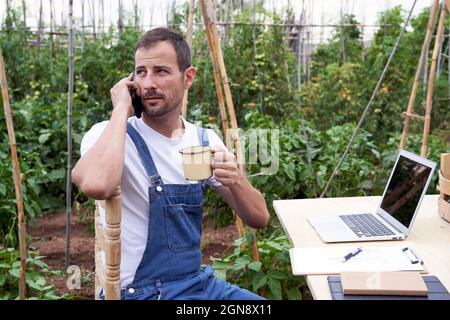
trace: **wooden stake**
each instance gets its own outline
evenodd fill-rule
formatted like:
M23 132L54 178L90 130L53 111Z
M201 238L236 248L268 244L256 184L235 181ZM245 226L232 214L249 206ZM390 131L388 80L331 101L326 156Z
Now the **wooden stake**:
M405 148L408 133L411 119L408 115L413 114L414 103L415 103L417 92L420 85L421 78L424 73L424 68L427 63L427 55L431 41L433 33L436 15L439 7L439 0L434 0L433 6L430 13L427 30L417 68L414 82L413 86L409 100L406 113L404 120L404 125L399 146L398 151L399 151Z
M26 278L25 274L26 268L27 251L26 238L26 223L24 217L24 210L22 196L20 167L17 153L15 136L12 115L7 88L6 74L2 52L0 48L0 84L2 93L5 117L12 160L13 174L18 214L18 225L19 247L20 258L19 281L19 297L21 300L25 299L26 287Z
M193 19L195 8L195 0L190 0L189 5L189 11L187 25L187 37L186 39L189 46L192 50L192 44L193 24ZM182 115L185 120L187 117L188 94L189 89L187 87L184 91L184 94L182 102Z
M223 93L220 81L220 77L218 65L216 58L215 47L213 44L210 27L209 23L206 22L209 21L208 16L204 16L206 33L209 46L210 55L213 68L213 72L216 90L218 98L218 102L221 116L221 120L223 131L225 138L227 148L231 151L231 144L228 133L228 118L223 97ZM206 8L204 8L204 3L202 0L200 3L202 7L202 13L206 13Z
M432 100L436 70L437 57L440 51L440 46L442 42L442 38L444 29L444 24L446 13L446 7L443 3L441 10L435 43L430 70L427 90L427 94L425 110L425 119L423 133L422 147L421 152L421 156L428 157L428 152L429 134L431 118Z
M241 152L238 136L236 140L237 124L234 112L232 114L230 109L231 92L229 91L228 80L226 76L226 71L224 75L224 64L217 38L217 33L214 27L214 25L208 13L210 6L206 8L205 0L200 0L208 41L210 47L211 59L213 63L216 87L219 97L222 101L219 100L219 105L221 108L222 122L226 117L226 113L224 105L220 80L222 81L224 88L228 110L230 113L230 118L232 129L232 134L234 138L234 141L238 141L236 148L237 154L236 154L238 165L242 172L242 167L241 156L237 153ZM244 233L244 229L242 221L239 216L235 214L236 218L236 224L239 236L242 237ZM224 131L227 147L231 151L231 144L229 140L228 126ZM236 131L233 129L236 128Z

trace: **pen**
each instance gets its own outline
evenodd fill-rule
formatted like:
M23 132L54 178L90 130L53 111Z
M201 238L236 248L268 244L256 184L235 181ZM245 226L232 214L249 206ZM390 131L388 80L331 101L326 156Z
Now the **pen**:
M343 263L347 261L361 252L362 252L362 249L363 248L359 247L349 253L343 257L342 261Z

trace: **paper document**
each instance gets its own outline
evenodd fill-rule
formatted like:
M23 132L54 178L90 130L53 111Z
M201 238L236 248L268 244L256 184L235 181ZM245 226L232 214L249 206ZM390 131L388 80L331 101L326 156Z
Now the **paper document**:
M358 271L362 272L385 271L423 271L424 267L412 248L405 246L332 246L326 247L292 248L290 252L292 271L294 275L334 274L338 274L345 271ZM348 258L350 253L358 251L357 248L362 249L358 253L350 258Z

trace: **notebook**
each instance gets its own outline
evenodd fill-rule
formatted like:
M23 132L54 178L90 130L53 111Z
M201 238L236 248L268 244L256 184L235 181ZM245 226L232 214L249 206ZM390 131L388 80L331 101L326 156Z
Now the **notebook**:
M334 300L450 300L450 295L446 289L440 281L436 276L423 276L423 279L427 287L428 291L428 296L400 296L368 295L344 295L341 284L340 276L328 276L328 282L330 289L331 295Z
M295 248L289 249L293 275L323 275L337 274L348 271L358 272L391 271L425 271L423 263L412 248L404 246L394 245L388 246L367 246L363 247L351 246L333 246L319 247ZM359 253L345 261L344 258L348 257L349 253L354 252L357 248L361 249Z
M391 295L414 296L428 296L428 289L421 275L417 272L408 271L402 272L396 271L398 272L345 272L341 273L341 283L344 295Z

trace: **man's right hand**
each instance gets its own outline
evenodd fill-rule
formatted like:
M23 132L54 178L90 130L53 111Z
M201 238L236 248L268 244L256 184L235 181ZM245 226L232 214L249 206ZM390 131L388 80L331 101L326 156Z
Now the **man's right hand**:
M130 89L137 86L131 81L133 73L132 73L127 77L122 79L112 87L110 91L111 95L111 98L114 110L124 110L124 112L127 112L128 117L134 116L134 110L132 105L132 101L130 93Z

